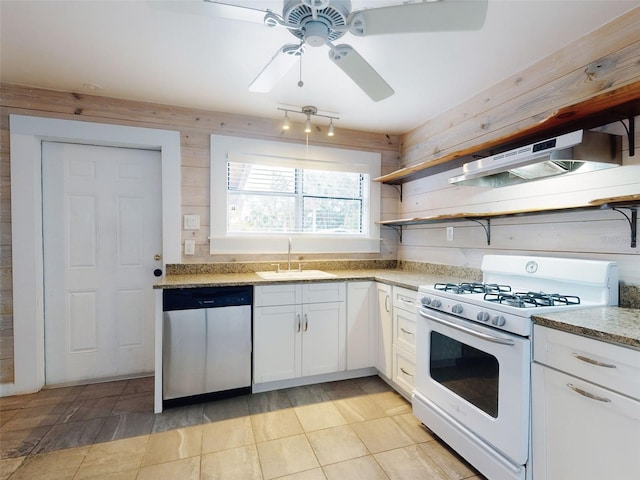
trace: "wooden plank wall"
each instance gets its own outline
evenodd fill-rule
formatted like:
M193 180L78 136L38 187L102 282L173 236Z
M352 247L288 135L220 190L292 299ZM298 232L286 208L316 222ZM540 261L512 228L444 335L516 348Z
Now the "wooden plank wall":
M0 89L0 307L0 383L13 382L13 342L11 248L10 154L9 143L9 114L17 114L143 127L176 130L181 133L181 214L200 214L202 227L194 237L191 231L182 231L183 239L196 238L196 256L183 256L184 263L261 260L272 259L241 256L213 256L209 254L208 234L209 220L209 146L211 133L275 140L304 142L303 124L293 125L291 131L285 135L281 128L281 120L269 119L117 99L74 93L52 91L5 84L1 84ZM328 137L319 129L309 138L312 144L380 152L383 160L383 174L398 169L400 140L398 136L341 129L336 123L336 136ZM352 259L395 259L397 255L397 241L395 232L384 230L381 253L351 255ZM394 218L397 214L397 194L392 187L383 186L381 211L384 218ZM335 259L331 254L308 256L304 259Z
M555 111L617 88L640 81L640 6L567 46L528 68L511 76L456 107L403 135L401 167L424 162L436 161L438 157L501 138L505 138L536 124L553 115Z
M484 254L527 254L613 260L619 263L621 280L628 285L640 285L640 248L630 248L630 225L621 213L609 210L516 216L491 220L491 245L487 245L487 240L482 225L469 221L421 225L405 227L402 242L398 251L399 259L404 260L474 267L479 268ZM399 218L407 218L464 212L494 212L524 209L551 208L585 204L594 199L640 193L640 150L633 157L629 157L628 144L625 136L623 143L623 166L606 170L546 179L507 187L449 186L448 177L461 172L458 169L405 183ZM624 134L624 128L620 123L609 125L602 129L615 134ZM454 241L446 241L446 227L454 227ZM637 146L640 141L640 130L636 127L635 140ZM640 116L635 122L640 125Z
M628 13L447 112L403 135L401 166L432 161L443 155L516 133L545 119L557 110L640 80L640 7ZM531 254L616 260L620 264L621 281L640 286L640 250L630 248L630 227L622 214L610 211L595 212L513 217L492 221L490 247L481 226L472 222L424 225L406 228L398 254L400 260L441 263L462 266L479 267L484 254ZM595 199L640 192L640 151L630 158L626 138L624 139L624 167L609 171L534 182L516 187L492 188L448 186L447 178L460 172L460 168L406 183L398 219L450 213L522 209L549 206L565 206ZM621 124L612 124L601 129L618 134L625 134ZM454 226L454 241L446 241L446 226ZM640 135L636 126L635 141L638 146Z

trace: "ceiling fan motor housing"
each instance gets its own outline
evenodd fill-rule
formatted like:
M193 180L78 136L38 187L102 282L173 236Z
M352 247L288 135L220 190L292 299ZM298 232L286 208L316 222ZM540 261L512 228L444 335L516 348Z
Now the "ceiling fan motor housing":
M283 19L289 25L295 25L297 28L288 28L292 34L312 47L322 46L328 42L332 42L341 37L346 33L347 20L351 10L351 0L331 0L326 7L317 9L311 7L303 0L287 0L284 6ZM314 19L314 9L318 13Z

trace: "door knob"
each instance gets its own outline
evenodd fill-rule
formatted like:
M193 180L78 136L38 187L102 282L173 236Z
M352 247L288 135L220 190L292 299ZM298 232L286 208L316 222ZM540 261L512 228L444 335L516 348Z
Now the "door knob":
M155 269L154 272L153 271L154 276L158 277L162 276L163 273L161 269Z

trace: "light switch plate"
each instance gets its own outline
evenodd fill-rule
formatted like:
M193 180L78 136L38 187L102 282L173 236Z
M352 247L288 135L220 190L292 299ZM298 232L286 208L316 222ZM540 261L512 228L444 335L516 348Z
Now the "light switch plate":
M184 254L187 255L194 255L195 253L195 241L193 240L185 240L184 249Z
M183 220L184 218L184 224L183 228L186 230L199 230L200 228L200 216L198 215L184 215Z
M453 241L454 237L454 227L450 226L448 227L446 227L446 231L447 241Z

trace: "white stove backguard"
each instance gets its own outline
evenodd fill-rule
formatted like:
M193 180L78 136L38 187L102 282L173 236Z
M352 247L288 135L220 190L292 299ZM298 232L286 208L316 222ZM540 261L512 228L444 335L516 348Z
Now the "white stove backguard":
M513 291L530 291L580 296L583 305L607 305L614 306L618 304L618 284L619 278L618 267L615 262L566 258L499 255L485 255L482 262L483 279L484 283L494 283L511 285Z

